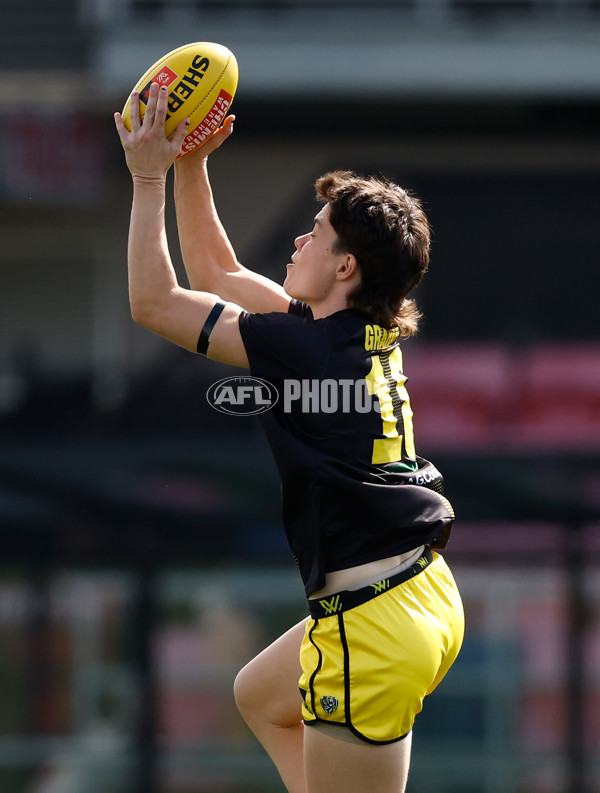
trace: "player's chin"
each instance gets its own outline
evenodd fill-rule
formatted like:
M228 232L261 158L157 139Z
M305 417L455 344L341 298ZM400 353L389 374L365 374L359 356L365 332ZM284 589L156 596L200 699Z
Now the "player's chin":
M293 297L292 293L293 289L291 274L293 269L293 265L289 264L287 266L285 279L283 283L283 287L287 294Z
M293 281L291 283L289 277L284 280L283 287L284 290L290 298L304 302L305 297L303 292L296 287L298 286L294 286Z

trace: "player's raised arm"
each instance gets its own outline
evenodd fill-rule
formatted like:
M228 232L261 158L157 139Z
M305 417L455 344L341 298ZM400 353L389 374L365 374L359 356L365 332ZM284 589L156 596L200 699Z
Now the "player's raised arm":
M184 289L178 283L169 253L164 220L166 175L180 149L187 130L185 122L180 123L171 141L166 138L164 127L167 108L167 91L153 82L144 119L140 124L139 97L134 96L131 105L131 132L126 129L120 113L115 114L115 123L124 148L128 167L132 175L134 192L130 224L128 251L129 294L132 317L140 325L189 350L202 352L217 360L240 366L249 366L238 326L240 307L220 300L215 294Z
M232 133L234 117L230 116L226 119L222 128L217 131L197 150L177 160L175 164L175 200L180 243L184 264L192 289L214 292L250 311L256 312L287 311L291 300L279 284L242 266L239 262L218 215L214 201L207 170L207 156L222 144Z

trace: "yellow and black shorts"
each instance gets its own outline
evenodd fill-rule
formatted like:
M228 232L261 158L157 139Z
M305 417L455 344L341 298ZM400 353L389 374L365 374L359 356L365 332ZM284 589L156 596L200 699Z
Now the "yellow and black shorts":
M464 616L460 596L451 572L441 556L427 547L415 564L394 576L356 590L346 590L308 603L312 618L308 620L300 654L302 673L299 684L303 698L302 713L305 724L326 727L335 725L346 728L355 736L369 743L384 744L401 740L411 731L416 715L421 711L424 698L436 688L458 655L464 634ZM346 731L342 730L338 737L343 738Z

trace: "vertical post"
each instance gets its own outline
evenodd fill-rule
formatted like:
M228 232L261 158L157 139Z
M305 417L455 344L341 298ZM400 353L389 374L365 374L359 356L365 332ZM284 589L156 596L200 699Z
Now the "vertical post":
M584 648L586 625L586 607L584 567L586 562L584 543L584 533L582 527L568 524L564 527L565 535L565 567L567 587L566 672L567 715L566 719L567 793L585 793L587 780L585 739Z
M156 732L157 728L156 705L156 681L155 666L152 648L152 641L156 624L155 574L152 568L145 566L140 569L137 577L138 589L133 615L132 638L133 661L137 673L139 696L138 726L136 740L137 779L133 789L138 793L155 793L158 789L158 765Z

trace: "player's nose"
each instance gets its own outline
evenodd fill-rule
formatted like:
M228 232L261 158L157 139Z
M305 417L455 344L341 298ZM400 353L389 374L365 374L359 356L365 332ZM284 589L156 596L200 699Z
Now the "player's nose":
M294 244L297 250L301 250L301 249L309 238L309 234L307 233L297 237L294 241Z

